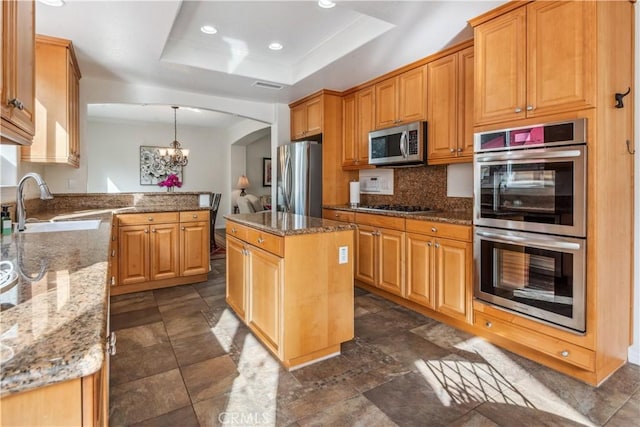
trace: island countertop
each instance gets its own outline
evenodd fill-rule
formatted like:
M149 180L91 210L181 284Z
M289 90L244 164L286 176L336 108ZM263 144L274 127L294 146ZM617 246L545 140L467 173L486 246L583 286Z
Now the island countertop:
M333 232L338 231L355 229L355 225L336 221L313 217L280 212L269 212L264 212L245 214L231 214L223 216L225 219L245 225L273 234L281 236L287 236L305 234Z

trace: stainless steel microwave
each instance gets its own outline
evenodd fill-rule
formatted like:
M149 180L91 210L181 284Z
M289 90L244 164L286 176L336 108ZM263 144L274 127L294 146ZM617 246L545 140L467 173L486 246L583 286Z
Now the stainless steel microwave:
M373 131L369 133L369 164L382 166L422 164L426 163L426 144L427 126L426 122L414 122L409 124Z

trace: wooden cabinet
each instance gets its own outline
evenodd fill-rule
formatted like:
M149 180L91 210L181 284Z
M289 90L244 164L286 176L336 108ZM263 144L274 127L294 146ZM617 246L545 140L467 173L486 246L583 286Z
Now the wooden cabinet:
M79 144L79 81L81 76L71 41L53 37L36 35L36 97L37 103L36 130L32 146L22 147L22 160L30 162L67 164L79 168L80 149Z
M428 159L428 164L443 164L465 162L471 162L473 154L473 47L469 47L461 51L453 53L427 64L427 85Z
M404 266L405 260L405 242L404 219L357 213L355 218L358 225L356 241L357 257L355 275L356 279L373 286L378 287L388 292L401 296L405 295L405 270Z
M323 113L322 96L316 96L296 106L291 108L291 136L292 140L295 140L316 135L321 134L323 130Z
M279 236L260 229L227 220L227 283L226 300L229 305L251 330L286 367L290 368L339 353L341 343L353 339L353 229L339 231ZM340 260L338 255L342 247L347 255L346 259ZM309 286L309 278L313 278L313 286ZM314 263L308 262L313 257Z
M596 46L596 34L594 30L597 2L559 2L534 2L515 9L489 20L483 20L479 23L471 22L474 26L475 42L475 125L483 125L588 108L595 106Z
M425 71L425 67L421 66L412 70L407 71L397 76L382 81L375 85L375 129L385 128L405 123L416 121L425 120L426 114Z
M209 210L196 211L152 213L146 214L123 214L117 216L117 244L113 245L112 252L113 264L117 266L112 271L112 295L196 282L205 281L209 270Z
M0 76L0 115L1 119L0 136L2 143L31 145L35 129L35 74L34 70L35 34L35 3L31 0L5 0L0 7L0 21L2 25L0 28L2 52Z
M417 303L451 317L470 323L472 319L471 297L472 293L472 256L471 227L467 226L414 220L408 219L407 224L407 283L406 298Z
M374 87L368 87L357 92L343 97L342 106L343 106L342 137L342 166L346 169L358 169L368 167L368 132L374 129L375 112L374 97Z

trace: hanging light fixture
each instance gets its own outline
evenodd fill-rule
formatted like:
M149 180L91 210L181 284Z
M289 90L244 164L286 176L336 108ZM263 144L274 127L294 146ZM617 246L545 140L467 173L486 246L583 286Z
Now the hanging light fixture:
M165 149L160 150L160 155L163 156L166 163L169 167L173 168L186 166L188 164L188 160L189 150L187 149L182 150L180 142L177 139L177 112L178 106L171 106L174 110L174 141L170 145L171 148Z

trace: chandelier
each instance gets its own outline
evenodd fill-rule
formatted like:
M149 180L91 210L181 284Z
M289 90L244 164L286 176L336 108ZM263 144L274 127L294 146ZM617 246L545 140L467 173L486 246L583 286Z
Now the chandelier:
M178 106L171 106L174 110L174 141L170 145L171 148L158 150L164 164L170 168L185 167L188 163L189 149L182 149L180 143L177 139L177 113Z

